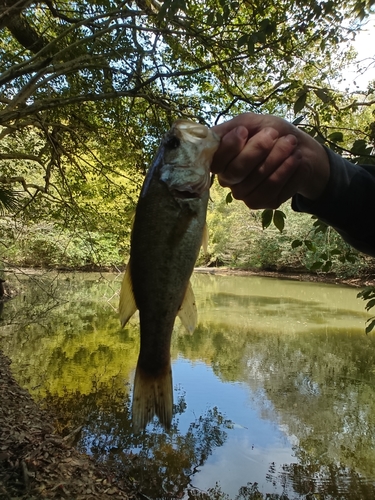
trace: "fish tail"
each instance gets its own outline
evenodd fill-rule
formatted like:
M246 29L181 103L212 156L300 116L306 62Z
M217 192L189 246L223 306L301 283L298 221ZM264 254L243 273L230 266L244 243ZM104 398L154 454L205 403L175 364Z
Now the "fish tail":
M156 375L151 375L147 372L138 364L135 375L132 408L132 419L134 432L137 433L144 429L153 418L155 414L165 429L169 430L171 425L173 406L173 397L172 374L171 365Z

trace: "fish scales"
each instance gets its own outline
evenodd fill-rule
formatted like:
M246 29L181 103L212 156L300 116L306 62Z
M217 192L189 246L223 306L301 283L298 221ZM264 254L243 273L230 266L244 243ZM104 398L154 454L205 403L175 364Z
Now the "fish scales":
M130 259L123 282L120 298L120 318L124 326L135 310L139 308L141 343L134 384L132 413L134 432L141 430L156 414L163 425L168 429L172 420L173 394L170 358L170 344L175 319L178 314L187 330L191 331L195 328L196 318L195 300L189 281L200 249L205 223L210 183L209 166L219 143L218 137L202 125L181 120L176 122L164 139L146 177L138 202L132 231Z
M202 197L190 200L180 200L170 196L167 187L156 180L152 180L149 186L148 195L141 199L137 208L137 217L134 223L131 245L131 272L134 297L140 313L141 333L141 341L140 362L144 358L150 361L149 353L154 353L154 364L163 363L165 356L169 356L169 350L165 349L165 345L169 347L174 321L181 305L200 249L208 201L208 191L203 193Z

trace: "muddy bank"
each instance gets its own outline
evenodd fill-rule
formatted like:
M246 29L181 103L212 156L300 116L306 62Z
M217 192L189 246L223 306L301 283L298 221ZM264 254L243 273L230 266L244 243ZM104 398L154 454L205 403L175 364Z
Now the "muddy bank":
M258 269L243 269L227 267L207 267L203 266L194 268L195 272L202 273L243 276L257 276L304 281L334 284L341 284L358 287L370 286L375 286L375 273L370 272L359 276L343 277L338 276L333 273L312 273L305 269L260 270ZM40 268L28 268L6 269L3 273L27 276L35 276L47 275L51 273L62 275L72 273L103 273L122 274L125 270L125 265L123 268L99 267L100 266L93 267L81 268L56 268L52 269ZM3 298L11 298L18 292L5 281L4 286L8 292L8 296Z
M346 285L356 287L375 286L375 274L369 274L353 277L339 277L334 274L326 273L316 274L318 273L311 273L299 270L296 271L292 270L279 271L251 270L222 267L197 267L194 272L221 275L252 276L257 276L308 282L315 282L333 284Z

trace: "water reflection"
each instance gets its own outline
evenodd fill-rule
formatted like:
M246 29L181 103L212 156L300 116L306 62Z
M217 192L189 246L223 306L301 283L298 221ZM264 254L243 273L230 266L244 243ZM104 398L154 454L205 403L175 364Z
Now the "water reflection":
M139 347L138 323L135 319L124 331L119 328L114 293L119 289L120 280L113 277L65 275L50 285L45 277L44 290L53 290L53 307L40 289L25 289L24 297L5 305L0 340L1 346L12 359L16 376L33 394L58 411L60 431L67 432L80 425L84 426L78 447L101 461L109 463L118 474L126 474L148 497L247 499L280 498L371 499L375 498L375 339L364 334L365 315L362 302L356 300L356 290L345 287L251 277L195 275L193 281L201 323L193 335L185 335L177 323L173 339L172 352L175 391L175 405L172 429L167 435L154 421L143 435L133 436L130 421L130 390ZM43 308L47 304L48 314L41 315Z

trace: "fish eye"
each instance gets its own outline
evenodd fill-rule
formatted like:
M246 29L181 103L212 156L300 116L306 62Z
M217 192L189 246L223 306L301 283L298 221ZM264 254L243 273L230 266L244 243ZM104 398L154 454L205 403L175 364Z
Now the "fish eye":
M178 138L179 137L173 136L169 138L165 144L165 146L169 149L177 149L180 145L180 139Z

